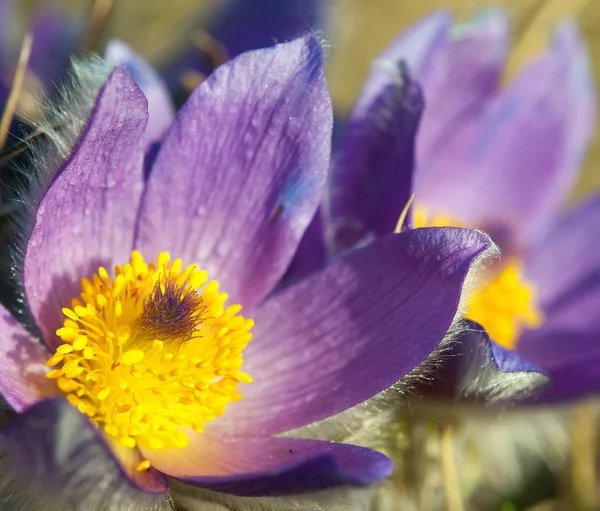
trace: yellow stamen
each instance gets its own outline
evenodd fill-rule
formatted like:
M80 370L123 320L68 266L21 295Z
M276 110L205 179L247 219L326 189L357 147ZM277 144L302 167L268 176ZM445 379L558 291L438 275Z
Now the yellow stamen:
M535 306L535 289L532 283L524 279L522 262L516 258L510 258L503 262L500 270L488 281L475 290L470 299L468 312L465 317L481 324L496 342L506 348L515 349L519 337L524 328L535 329L540 327L543 322L543 316L540 310Z
M468 311L465 317L478 323L484 327L492 339L505 348L514 349L523 330L527 328L532 329L539 328L543 322L543 315L536 305L535 284L524 278L522 261L516 257L510 257L495 264L481 282L474 290L469 301ZM413 227L435 226L464 227L461 222L447 213L440 213L430 216L425 208L420 206L413 209Z
M168 253L161 253L154 264L147 264L138 252L133 252L130 263L115 267L114 280L103 267L92 278L81 280L82 294L63 310L65 321L56 334L64 341L46 363L52 368L46 376L55 380L69 402L124 447L177 448L188 444L186 429L201 433L205 423L223 414L228 403L242 399L237 389L239 382L249 383L253 379L241 371L243 350L251 339L252 320L237 315L242 307L238 305L224 306L228 295L219 291L217 281L207 281L207 273L192 265L184 268L180 259L172 261ZM149 469L150 463L145 459L136 468L141 471Z
M144 460L138 464L136 468L137 471L143 472L149 470L151 464L149 460Z
M464 227L464 224L447 212L438 212L432 216L429 212L423 205L418 204L413 207L413 228L426 227Z

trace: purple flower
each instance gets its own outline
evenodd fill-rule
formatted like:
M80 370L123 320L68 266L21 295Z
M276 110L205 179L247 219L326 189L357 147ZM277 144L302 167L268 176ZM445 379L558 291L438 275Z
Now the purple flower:
M486 235L464 229L434 228L387 234L365 247L350 251L319 271L274 293L320 201L329 166L332 113L323 75L321 47L315 39L308 37L272 48L246 53L222 66L194 92L176 116L155 157L149 154L147 98L122 67L113 69L96 94L88 87L100 64L77 70L83 86L64 95L71 102L57 107L46 130L55 143L56 154L41 153L36 162L51 178L34 212L24 241L23 282L25 303L32 323L27 327L1 308L0 392L18 414L0 430L0 446L20 468L34 471L36 483L51 491L54 501L88 510L111 504L168 507L168 479L219 492L249 496L300 493L341 485L369 485L391 473L392 461L377 452L351 445L294 436L294 430L339 414L391 387L425 359L443 339L456 316L464 282L473 262L491 245ZM53 176L54 160L61 166Z
M415 197L409 224L413 226L461 226L486 230L502 251L502 258L487 268L486 275L474 291L466 317L483 326L495 343L489 346L486 333L478 329L454 346L455 354L463 355L460 393L475 396L473 373L465 378L464 368L479 367L480 348L497 370L523 374L531 371L533 364L549 374L553 382L543 399L565 399L600 390L600 360L595 360L600 292L597 276L600 266L596 248L600 235L597 219L600 203L597 197L565 214L560 210L579 172L593 129L596 101L587 57L575 25L566 21L558 26L551 48L524 68L511 83L503 87L501 80L509 39L509 23L504 14L489 10L466 24L453 27L451 16L441 12L426 18L397 39L374 64L372 80L404 65L422 86L426 106L416 140L413 190ZM397 208L408 199L411 165L395 166L394 173L384 174L380 162L400 150L400 146L379 149L377 166L355 168L365 147L352 143L342 147L337 170L333 175L328 212L328 238L333 247L343 247L388 233L397 216ZM489 387L483 394L505 394L509 390ZM389 210L387 197L393 197L396 211ZM362 115L360 101L352 117ZM362 201L365 191L377 199ZM456 370L456 359L446 367ZM526 377L520 384L530 387ZM382 115L379 122L391 122ZM348 132L353 134L353 119Z
M416 78L421 80L430 108L423 116L422 130L417 141L417 167L415 172L413 225L461 225L480 228L490 233L503 252L502 260L488 269L489 277L475 294L467 317L483 325L494 341L547 371L552 383L544 399L575 397L600 389L600 371L593 376L589 365L594 345L586 341L600 332L593 320L600 291L594 276L599 267L592 240L599 237L596 209L600 207L597 197L565 215L560 210L578 174L593 131L595 114L595 96L587 56L574 24L565 22L558 26L551 49L528 65L505 89L499 85L508 38L508 26L505 16L491 13L480 17L448 37L448 17L434 15L396 44L411 54L417 32L421 33L419 44L427 46L427 56L412 65ZM585 357L585 368L577 365ZM569 261L577 261L575 271ZM474 47L489 49L473 52Z

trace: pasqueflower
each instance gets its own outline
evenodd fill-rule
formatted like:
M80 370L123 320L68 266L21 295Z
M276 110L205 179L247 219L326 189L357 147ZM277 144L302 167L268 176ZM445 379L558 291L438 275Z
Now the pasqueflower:
M313 37L306 37L274 48L246 53L223 65L195 90L175 118L156 153L149 150L147 98L122 67L102 75L102 63L78 66L79 88L70 89L42 128L52 143L37 149L36 168L42 174L39 200L31 211L29 227L24 227L22 273L26 323L20 323L7 309L1 311L0 392L17 413L0 431L0 447L17 468L0 482L23 481L23 474L31 474L29 497L59 509L168 509L174 494L168 492L169 480L224 493L249 496L294 494L343 485L369 485L389 475L393 464L385 455L362 447L293 436L293 430L339 414L393 386L437 348L456 318L464 282L473 262L491 245L487 236L475 231L453 228L430 228L388 234L365 247L350 251L319 271L275 291L320 200L329 165L332 111L323 76L321 47Z
M415 201L411 224L415 227L427 225L461 225L488 231L503 253L501 258L487 269L488 274L472 298L467 317L483 326L497 344L547 371L552 381L544 399L572 398L600 390L600 373L591 368L597 334L596 311L600 288L595 283L600 262L593 247L600 234L597 218L600 201L596 196L566 214L561 210L577 177L594 128L595 96L588 59L575 25L565 21L558 26L551 48L523 69L513 82L503 88L500 83L508 41L508 22L502 14L487 13L458 30L450 30L451 18L441 13L427 19L395 43L396 55L411 59L409 66L422 85L429 109L425 111L416 144Z

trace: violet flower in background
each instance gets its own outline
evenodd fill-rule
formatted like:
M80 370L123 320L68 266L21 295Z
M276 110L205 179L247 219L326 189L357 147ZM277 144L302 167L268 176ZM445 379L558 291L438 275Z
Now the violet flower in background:
M55 109L59 120L67 114L72 122L47 133L56 142L57 155L39 154L36 161L49 170L57 168L31 216L31 229L24 240L23 287L31 325L23 325L2 308L0 374L1 393L18 414L0 429L0 447L25 474L35 467L34 481L41 489L41 502L87 510L114 506L172 508L166 493L170 481L235 495L287 495L339 486L370 485L389 475L393 463L380 453L352 445L280 435L340 413L392 386L422 362L440 343L455 320L464 282L473 262L491 245L486 235L464 229L431 228L386 235L364 247L346 253L322 269L276 293L271 292L288 267L304 231L319 204L329 165L332 113L323 75L321 47L315 39L307 37L269 49L246 53L222 66L193 93L174 119L155 158L147 159L163 121L122 67L113 69L96 96L85 81L68 95L72 102ZM146 91L152 86L152 75L141 67ZM0 481L7 488L18 474L7 474ZM82 67L79 76L94 76L93 69Z
M499 347L493 348L510 359L509 349L548 373L552 382L543 400L574 398L600 391L600 364L594 369L593 357L600 327L595 320L600 302L600 288L595 281L600 264L594 247L600 237L597 216L600 203L597 197L565 214L561 211L576 180L593 133L595 114L595 94L587 55L574 24L566 21L558 26L550 49L523 69L511 83L503 87L500 82L509 42L509 21L504 14L492 11L474 19L471 23L452 30L450 16L436 13L419 24L394 43L390 50L406 62L423 88L427 104L417 141L412 225L461 225L488 231L502 250L502 258L487 269L488 277L475 293L467 317L482 325Z
M43 90L52 91L61 80L65 78L65 73L69 68L70 58L80 52L84 43L86 27L85 23L74 18L69 18L63 13L52 8L52 3L42 2L34 12L32 17L29 21L29 29L32 34L33 42L31 56L29 60L28 67L41 83Z

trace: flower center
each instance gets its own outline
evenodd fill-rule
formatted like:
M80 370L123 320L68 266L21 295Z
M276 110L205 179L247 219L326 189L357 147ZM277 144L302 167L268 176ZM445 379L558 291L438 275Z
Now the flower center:
M71 404L89 417L92 423L126 447L140 446L155 449L187 446L188 440L186 429L201 433L205 423L223 414L228 403L242 399L237 390L238 382L252 382L251 377L240 371L243 361L242 352L252 337L250 331L254 322L238 315L241 305L224 306L228 294L218 292L218 281L207 281L207 273L193 265L183 268L181 259L171 261L168 253L160 253L155 264L147 264L139 252L133 251L130 263L115 267L115 278L111 280L106 269L101 267L93 278L81 280L81 297L73 300L71 308L63 308L64 326L56 331L63 342L47 362L50 367L59 366L49 371L46 377L54 379Z
M483 280L474 290L470 298L466 318L476 322L483 326L494 341L506 348L515 349L519 337L525 328L534 329L540 327L543 322L543 315L536 305L535 285L524 278L522 261L516 257L510 257L494 265ZM413 212L413 227L463 227L462 223L450 215L442 213L429 216L427 209L417 205Z

